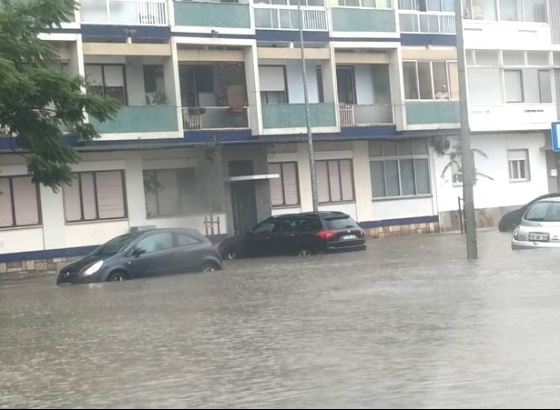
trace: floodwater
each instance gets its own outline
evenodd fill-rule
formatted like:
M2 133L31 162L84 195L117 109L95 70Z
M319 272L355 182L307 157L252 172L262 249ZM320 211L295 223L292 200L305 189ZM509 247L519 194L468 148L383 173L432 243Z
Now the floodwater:
M54 275L20 279L0 275L0 407L149 408L219 407L254 408L556 408L560 400L560 251L510 251L509 235L487 230L479 234L480 260L472 262L465 261L464 237L454 234L388 239L371 241L367 252L320 256L232 261L220 272L95 285L56 287Z

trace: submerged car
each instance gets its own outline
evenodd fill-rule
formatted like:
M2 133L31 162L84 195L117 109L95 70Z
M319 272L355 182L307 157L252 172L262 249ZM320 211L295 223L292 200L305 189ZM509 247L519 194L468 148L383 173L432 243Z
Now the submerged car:
M207 238L202 235L199 231L191 229L153 229L145 231L121 235L100 246L88 255L62 269L57 277L57 284L69 283L73 284L112 281L122 281L137 278L189 272L209 272L223 269L222 260L220 254Z
M521 222L523 216L529 207L539 200L556 196L559 194L547 194L538 197L521 207L517 209L511 211L505 214L501 219L498 225L499 232L512 232Z
M367 246L364 232L350 216L341 212L319 212L315 213L290 214L271 217L261 222L244 235L227 239L220 243L218 247L223 258L228 259L263 256L292 255L304 256L319 253L343 251L365 250Z
M560 195L546 198L538 201L529 207L522 219L520 225L513 231L512 249L555 248L560 246Z

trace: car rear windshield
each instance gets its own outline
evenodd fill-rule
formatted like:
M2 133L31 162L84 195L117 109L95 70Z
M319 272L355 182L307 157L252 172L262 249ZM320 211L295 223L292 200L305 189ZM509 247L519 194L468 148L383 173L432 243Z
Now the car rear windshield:
M333 217L329 217L325 218L328 228L331 229L336 230L352 228L358 228L357 223L353 219L348 216L335 216Z
M541 201L531 206L527 212L524 219L528 221L543 222L560 222L560 202L554 201Z

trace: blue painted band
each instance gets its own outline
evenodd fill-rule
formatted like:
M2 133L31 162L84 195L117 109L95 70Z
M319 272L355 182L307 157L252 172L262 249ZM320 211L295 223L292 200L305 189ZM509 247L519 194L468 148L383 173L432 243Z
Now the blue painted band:
M78 257L86 255L93 251L98 246L85 246L83 247L79 247L60 249L36 251L16 253L6 254L0 254L0 262L6 263L13 262L18 262L28 260L41 260L65 257Z
M391 219L375 221L368 221L360 222L359 225L364 229L384 227L395 226L410 225L414 224L431 223L435 223L439 222L439 217L436 215L432 216L428 216L407 218Z

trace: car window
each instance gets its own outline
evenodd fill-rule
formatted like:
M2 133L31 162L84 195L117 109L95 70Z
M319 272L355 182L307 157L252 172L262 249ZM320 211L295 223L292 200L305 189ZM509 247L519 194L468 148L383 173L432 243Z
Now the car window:
M332 217L326 218L328 228L331 229L335 230L351 228L357 228L358 226L356 222L351 218L348 216L342 216L338 217Z
M560 222L560 202L552 201L543 201L537 203L530 207L525 216L525 219L529 221L558 222Z
M275 221L272 217L262 222L253 228L252 232L255 234L270 232L272 232L273 229L275 225Z
M177 240L178 246L185 246L199 244L200 242L196 239L186 234L176 234L177 236Z
M151 235L141 240L136 246L137 249L145 252L146 254L169 249L173 248L173 238L172 234L167 232L168 233L159 233Z
M111 256L116 254L132 243L133 241L137 239L139 235L135 234L127 234L120 236L113 239L96 249L93 253L95 254L102 255Z
M322 229L322 225L320 219L311 217L305 217L307 218L303 218L299 219L299 223L298 230L302 232L314 232Z
M296 232L297 230L297 220L293 218L279 218L276 222L275 226L274 227L274 232L277 233Z

